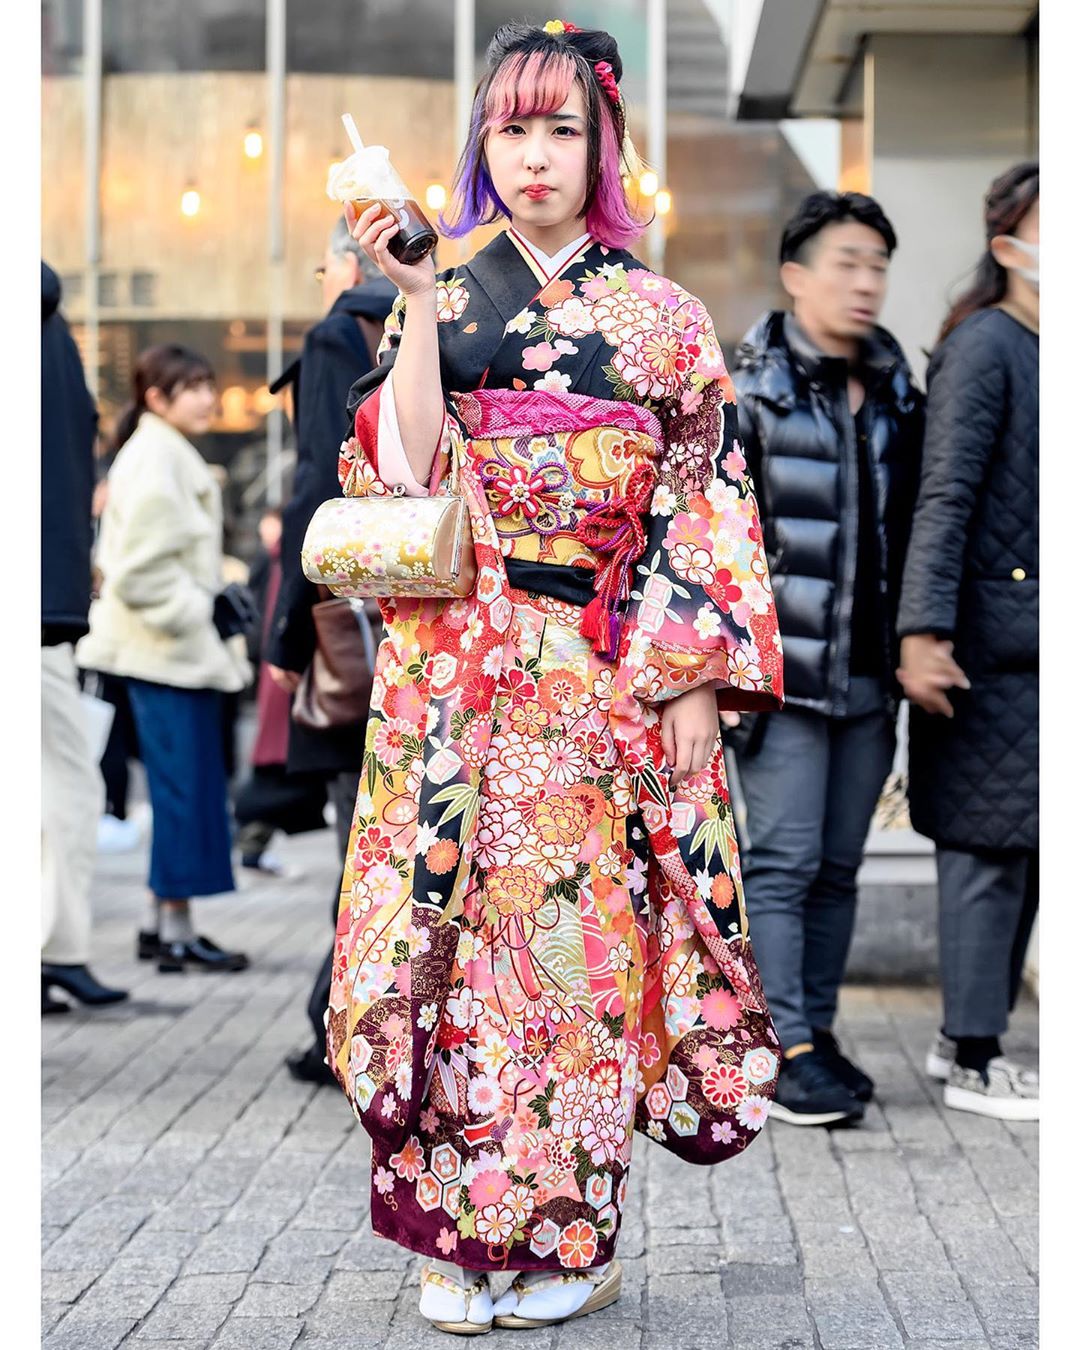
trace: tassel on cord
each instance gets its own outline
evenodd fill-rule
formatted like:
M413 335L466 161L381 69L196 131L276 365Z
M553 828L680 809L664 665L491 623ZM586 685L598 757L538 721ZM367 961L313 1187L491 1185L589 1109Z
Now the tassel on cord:
M624 495L617 499L594 506L578 525L577 538L597 553L610 555L603 567L598 570L594 580L594 598L583 609L579 630L599 654L613 659L617 656L622 624L619 606L629 596L630 570L645 550L645 534L640 515L648 509L656 479L655 470L651 465L640 465L631 476Z
M603 600L600 596L596 597L586 605L583 611L579 630L582 636L595 643L602 635L606 636L605 630L609 616Z

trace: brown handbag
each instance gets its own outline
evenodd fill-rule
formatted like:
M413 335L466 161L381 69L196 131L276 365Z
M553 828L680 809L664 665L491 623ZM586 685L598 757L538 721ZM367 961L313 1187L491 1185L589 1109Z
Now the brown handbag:
M347 598L329 598L317 602L312 608L317 644L312 660L302 677L293 700L291 719L300 726L315 732L357 726L367 720L381 623L377 604L368 600L362 610L355 611Z

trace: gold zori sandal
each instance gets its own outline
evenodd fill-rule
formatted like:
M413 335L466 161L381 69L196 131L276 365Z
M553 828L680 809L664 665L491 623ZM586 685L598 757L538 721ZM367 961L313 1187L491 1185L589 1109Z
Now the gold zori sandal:
M617 1300L621 1292L622 1269L619 1261L613 1260L605 1273L601 1275L587 1271L553 1272L549 1278L525 1283L519 1275L510 1286L520 1299L548 1288L576 1283L590 1283L596 1286L593 1292L579 1309L563 1318L533 1319L512 1314L497 1315L494 1319L494 1325L501 1328L539 1328L584 1316L608 1306Z
M425 1266L420 1275L421 1285L432 1284L439 1286L464 1299L464 1315L467 1320L472 1300L480 1292L488 1289L488 1275L482 1273L469 1287L464 1287L454 1280ZM444 1332L463 1335L484 1334L490 1331L492 1326L491 1319L486 1323L476 1323L465 1320L454 1322L425 1319L430 1321L431 1325Z

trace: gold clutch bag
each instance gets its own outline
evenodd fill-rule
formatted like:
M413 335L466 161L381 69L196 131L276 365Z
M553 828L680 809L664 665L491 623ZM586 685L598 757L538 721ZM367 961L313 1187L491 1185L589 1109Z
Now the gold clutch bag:
M457 460L454 456L448 494L409 498L400 485L389 495L335 498L323 503L311 518L300 553L304 576L338 596L359 598L376 597L447 598L469 595L475 585L477 570L468 505L459 489Z

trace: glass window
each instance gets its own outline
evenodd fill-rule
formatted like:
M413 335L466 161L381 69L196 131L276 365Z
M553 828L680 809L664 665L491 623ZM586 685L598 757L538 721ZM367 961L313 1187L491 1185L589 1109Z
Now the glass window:
M83 0L42 0L42 71L45 76L55 75L78 74L82 69L83 45Z
M426 78L450 78L452 66L454 7L450 0L320 0L317 6L290 3L286 15L286 61L289 71Z
M266 0L131 0L103 0L103 61L105 73L197 71L253 71L265 68L266 22Z

